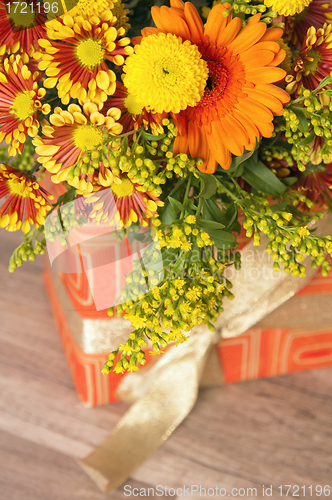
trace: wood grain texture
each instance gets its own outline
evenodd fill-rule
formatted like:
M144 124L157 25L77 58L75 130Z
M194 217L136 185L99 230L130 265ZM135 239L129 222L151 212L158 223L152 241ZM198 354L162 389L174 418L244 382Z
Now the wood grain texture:
M123 403L91 409L84 408L78 401L55 326L41 278L42 260L27 264L10 275L6 269L12 249L19 244L19 236L2 230L0 236L0 500L80 500L125 499L124 485L108 495L101 494L73 459L83 457L108 434L129 407ZM170 488L199 485L203 488L226 488L228 496L232 488L257 488L257 498L263 499L262 487L273 485L273 499L280 498L278 486L287 484L304 486L332 484L332 397L332 367L310 372L222 387L201 389L196 406L190 415L171 437L126 483L132 488L145 489L161 485ZM205 498L196 491L191 498ZM308 490L301 498L311 498ZM250 492L242 497L251 498Z

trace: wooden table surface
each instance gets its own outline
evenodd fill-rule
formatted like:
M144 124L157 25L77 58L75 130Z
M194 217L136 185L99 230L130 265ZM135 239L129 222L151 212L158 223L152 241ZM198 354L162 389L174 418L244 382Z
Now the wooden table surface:
M19 242L19 235L0 230L0 459L0 500L81 500L124 499L124 485L108 495L101 493L73 459L83 457L103 440L127 410L128 405L122 403L91 409L84 408L77 398L42 282L42 259L27 263L13 274L8 274L7 267L11 252ZM226 488L229 497L232 488L243 489L238 496L251 499L250 488L257 488L257 498L263 498L263 485L272 487L272 498L280 498L279 485L292 485L307 486L298 490L299 498L317 498L314 488L318 485L332 485L332 367L319 370L276 378L200 390L197 403L191 414L169 439L126 483L132 488L144 488L160 486L171 488L194 485L204 488ZM191 498L205 498L197 492ZM288 489L283 488L283 497Z

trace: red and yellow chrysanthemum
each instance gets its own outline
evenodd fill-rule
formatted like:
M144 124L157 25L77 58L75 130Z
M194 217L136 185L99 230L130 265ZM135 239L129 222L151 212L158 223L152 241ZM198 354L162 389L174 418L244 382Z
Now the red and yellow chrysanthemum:
M113 174L100 162L95 170L93 164L93 156L88 154L102 146L106 131L114 135L121 133L123 128L117 121L120 117L120 111L115 108L110 108L105 116L99 112L96 104L91 102L82 107L71 103L65 111L59 107L55 108L54 112L50 117L50 123L44 120L42 130L43 136L37 137L33 140L38 157L38 161L51 173L53 182L58 183L65 181L83 191L92 192L95 171L99 169L100 185L110 185L113 181Z
M32 49L38 46L38 40L46 36L45 23L47 19L41 8L42 4L34 0L27 2L21 0L8 2L5 0L0 0L0 55L6 52L9 54L18 52L30 54Z
M331 207L332 203L332 163L325 165L322 163L318 165L307 166L306 170L302 175L299 181L294 186L294 188L301 192L314 203L313 209L317 210ZM297 207L305 211L309 210L305 203L302 203Z
M164 130L162 124L162 120L167 116L166 112L161 114L148 112L132 94L129 94L122 82L116 81L116 89L114 93L105 103L101 111L103 113L107 112L109 108L114 107L120 109L121 113L121 117L119 121L123 126L124 130L128 132L132 130L136 130L140 128L142 124L146 130L150 127L151 131L155 135L163 134Z
M68 14L47 24L47 34L49 39L38 41L42 51L35 53L34 57L41 60L39 64L39 69L46 72L47 78L44 83L45 88L52 88L57 87L59 97L63 104L68 104L71 98L83 101L87 98L98 103L106 101L108 96L114 93L116 85L116 77L114 72L108 68L107 60L117 65L122 65L124 61L124 56L132 53L133 49L127 45L131 42L128 37L120 38L125 32L124 28L116 29L113 24L116 20L110 11L104 11L99 17L95 16L88 21L81 16L73 17Z
M125 227L129 226L133 223L139 222L141 226L148 226L147 218L148 219L157 215L158 206L164 206L163 202L159 200L157 193L153 191L142 192L140 186L132 182L126 175L117 178L117 182L113 183L109 188L96 192L85 198L85 202L89 204L93 204L93 208L89 215L89 219L97 223L105 223L110 225L119 223Z
M307 89L314 90L321 81L331 73L332 69L332 24L325 23L323 27L317 30L313 26L308 30L306 38L299 53L296 58L290 75L286 77L287 86L286 89L290 94L298 95L302 85Z
M42 104L41 100L45 95L46 91L42 88L38 88L38 73L32 74L19 55L13 56L4 60L3 69L0 69L0 142L5 140L7 144L11 144L8 150L9 156L14 156L18 153L22 152L27 136L34 137L37 135L39 127L38 110L45 114L49 114L51 107L47 104Z
M308 7L305 8L301 13L294 16L288 16L283 18L283 22L285 23L284 38L285 42L290 42L292 48L294 49L301 48L307 34L308 29L313 26L317 29L321 28L326 23L332 23L332 3L325 0L312 0Z
M276 42L282 36L282 30L278 28L267 29L266 23L260 22L260 14L253 16L243 29L240 18L229 15L225 17L223 13L232 6L227 3L213 7L204 27L196 8L189 2L185 3L181 0L171 0L171 7L152 7L152 15L157 28L145 28L142 32L143 37L158 38L162 34L172 34L197 47L208 69L209 75L203 94L194 106L189 102L187 107L178 113L171 113L178 131L174 146L173 153L188 153L193 157L202 158L204 162L200 169L206 172L215 172L218 163L225 169L229 168L231 161L231 153L238 156L242 155L244 150L252 150L260 137L271 137L273 130L273 117L283 113L283 104L289 102L289 96L281 89L272 84L285 78L286 72L277 67L284 59L285 53ZM161 67L160 78L170 84L181 70L176 57L169 56L165 59L163 55L163 40L161 37L159 50ZM128 86L128 72L123 82ZM129 90L131 93L132 83L129 77ZM126 60L125 71L131 57Z
M51 209L50 202L53 198L50 194L41 187L36 180L17 170L7 165L0 164L0 199L5 199L0 208L0 227L5 228L10 231L15 231L21 228L24 233L28 233L32 224L36 228L44 224L47 212Z

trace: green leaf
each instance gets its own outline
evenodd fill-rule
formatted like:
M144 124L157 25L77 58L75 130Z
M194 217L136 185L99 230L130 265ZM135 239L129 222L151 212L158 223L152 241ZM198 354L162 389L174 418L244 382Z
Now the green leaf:
M313 132L310 134L304 139L299 142L298 145L303 146L311 143L315 136L315 133Z
M274 146L277 148L286 150L291 151L293 147L294 146L290 144L286 141L282 140L280 140L279 139L275 141Z
M195 212L196 212L198 208L199 207L193 204L193 203L189 201L188 206L187 204L187 208L194 211Z
M273 205L270 207L273 212L284 211L285 211L285 209L288 205L288 201L285 201L279 204Z
M287 177L282 179L283 184L284 184L288 187L292 185L298 181L298 178L296 177Z
M185 209L183 204L179 201L169 196L168 195L168 200L170 203L173 209L176 214L184 210Z
M152 134L148 133L144 131L142 133L143 138L150 141L157 141L162 139L166 137L166 134L163 134L156 136Z
M238 209L234 202L232 202L229 207L226 213L226 217L229 221L227 228L229 228L233 223L237 217L238 215Z
M216 204L213 200L209 199L208 200L204 200L205 206L205 212L206 216L208 216L210 220L213 220L221 223L226 227L228 223L228 221L226 217L221 210Z
M242 174L239 174L237 170L240 165L251 157L256 153L256 157L258 156L257 155L256 151L258 146L257 141L256 144L252 151L245 151L242 156L232 158L232 162L230 167L227 172L234 173L234 176L239 176Z
M181 195L181 189L185 183L186 181L186 179L181 179L176 185L169 195L169 197L172 197L178 200L180 199Z
M296 115L299 120L299 124L298 127L300 131L304 134L304 133L308 132L309 128L308 125L308 121L302 109L296 106L290 106L290 108Z
M220 249L225 249L223 250L234 248L237 246L237 240L236 236L229 232L218 229L219 230L211 229L206 229L206 231L214 241L214 244Z
M177 221L177 216L173 209L172 205L170 203L166 203L164 207L160 210L161 216L160 214L160 219L162 223L166 225L171 225L176 219Z
M197 225L203 229L208 232L208 229L222 229L226 226L221 223L214 221L203 219L198 219L197 221Z
M217 183L215 177L211 174L206 174L202 172L198 172L198 176L200 177L201 181L201 188L200 197L205 198L203 199L208 199L216 193L217 189Z
M259 160L255 162L251 157L250 159L246 161L244 171L242 177L254 188L262 192L276 197L281 195L285 192L287 188L277 177L274 173Z

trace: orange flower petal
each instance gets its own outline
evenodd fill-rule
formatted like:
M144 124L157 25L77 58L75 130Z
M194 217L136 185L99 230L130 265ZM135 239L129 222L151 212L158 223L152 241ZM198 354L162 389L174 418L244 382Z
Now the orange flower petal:
M209 146L208 139L208 135L202 130L200 143L200 147L198 153L198 157L204 160L204 164L198 167L200 171L207 173L214 173L217 168L217 162L213 155ZM225 166L225 168L229 168L229 166Z
M188 135L190 142L190 153L192 157L199 157L199 150L201 138L201 133L200 129L196 123L192 121L191 120L188 124Z
M218 34L222 33L231 19L231 15L226 18L223 16L223 12L231 6L227 3L224 4L219 4L213 7L208 17L204 33L205 35L209 36L210 42L212 46L217 43Z
M272 122L273 118L273 114L267 107L260 103L254 100L249 97L244 98L246 99L240 100L239 99L239 103L238 110L240 106L240 108L244 114L246 114L256 125L256 118L261 121Z
M249 18L249 19L246 24L246 26L250 26L256 24L260 21L261 17L261 13L257 13L257 14Z
M262 137L268 138L272 137L272 132L273 134L274 127L272 122L266 122L255 119L255 124L257 127Z
M253 47L247 51L240 53L240 59L246 68L247 70L268 65L273 61L275 57L275 53L268 50L257 50Z
M261 39L261 42L270 41L276 41L280 39L283 34L283 29L279 28L270 28L268 29L267 29L264 35Z
M287 75L286 71L282 70L281 68L269 67L262 67L260 68L251 69L246 71L246 80L247 80L258 85L261 84L267 84L276 82L283 79Z
M231 151L230 152L237 156L241 156L243 153L244 146L239 143L235 133L233 129L229 125L228 121L224 118L219 121L213 122L212 126L214 131L218 131L218 137L222 139L223 143L227 143L227 148Z
M250 150L250 146L251 144L255 144L255 139L259 140L260 136L260 133L258 129L251 119L246 116L242 112L235 108L233 111L234 116L245 128L248 134L249 139L249 143L245 146L247 150Z
M200 45L203 40L203 35L204 29L202 21L196 9L190 2L186 2L184 10L186 21L191 35L190 39L193 44Z
M260 84L262 85L257 85L256 88L257 90L261 90L275 97L280 100L283 104L287 104L290 100L290 95L284 90L279 87L276 86L271 84Z
M242 26L242 22L240 18L236 17L230 22L224 30L219 30L217 38L216 45L219 47L223 47L227 46L235 39L239 32Z
M180 9L184 9L185 3L181 0L171 0L170 4L171 6L172 7Z
M229 162L230 153L223 142L224 140L219 122L214 122L212 128L212 134L206 134L206 138L208 143L208 146L215 160L219 163L221 167L225 169L229 168L228 162Z
M281 116L283 113L283 108L282 103L278 99L271 95L263 91L256 88L254 89L249 89L248 94L252 100L253 99L259 102L271 110L274 115Z
M272 66L279 66L284 60L286 56L286 53L284 49L280 49L280 50L275 56L272 62L271 63Z
M248 49L261 39L266 31L267 27L265 23L259 23L249 26L245 26L245 27L231 44L227 45L229 49L236 53L242 52Z
M190 40L190 32L188 27L184 19L180 16L176 10L163 6L161 8L154 6L151 10L152 17L157 27L169 33L175 34L175 35L180 37L184 40Z

